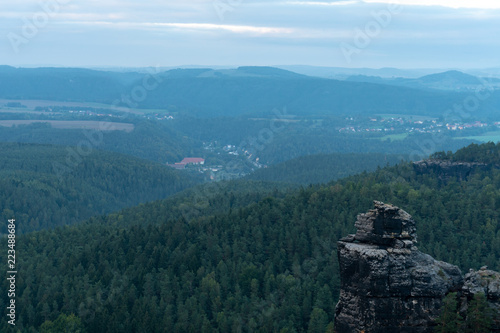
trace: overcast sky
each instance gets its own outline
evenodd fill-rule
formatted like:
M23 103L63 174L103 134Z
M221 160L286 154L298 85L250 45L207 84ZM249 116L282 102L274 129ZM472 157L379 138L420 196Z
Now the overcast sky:
M0 6L0 64L19 66L55 65L60 66L122 66L127 67L197 65L291 65L298 64L335 67L466 68L500 67L500 0L383 0L347 1L268 0L264 2L248 0L48 0L2 1Z

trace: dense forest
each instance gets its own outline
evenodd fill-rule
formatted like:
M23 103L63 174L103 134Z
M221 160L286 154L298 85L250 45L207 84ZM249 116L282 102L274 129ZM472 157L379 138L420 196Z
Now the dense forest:
M434 159L439 160L457 162L463 162L480 163L497 166L500 166L500 145L492 142L487 143L478 145L479 144L472 144L466 147L460 149L453 153L450 151L446 152L438 152L431 155L430 160Z
M267 181L275 181L300 184L304 185L325 183L366 171L372 171L382 166L393 165L401 161L404 157L400 155L394 155L375 153L346 153L342 154L339 153L335 154L321 154L304 156L273 165L267 168L257 170L244 179Z
M180 172L163 165L119 154L94 150L85 150L85 155L78 154L78 147L63 147L43 145L11 143L0 143L0 216L5 220L16 216L18 223L18 232L23 233L63 225L69 225L87 219L92 216L108 213L145 202L161 199L202 182L201 177ZM6 225L2 224L0 234L6 232Z
M37 99L86 102L95 102L111 104L124 95L130 95L134 88L148 86L147 99L131 102L122 101L119 105L128 107L133 104L145 109L168 108L199 117L208 117L268 114L272 108L286 106L294 113L304 115L348 114L353 115L383 113L393 113L435 115L435 110L446 110L449 106L462 101L467 95L452 92L428 91L398 86L360 82L352 82L310 77L271 67L242 67L230 70L194 69L175 69L164 72L153 69L152 74L108 72L69 68L39 68L31 69L2 66L0 70L0 98L33 100ZM498 94L482 103L479 111L484 115L492 113L498 102Z
M52 128L48 123L37 123L12 127L0 127L0 142L13 142L76 146L82 142L91 142L93 148L121 153L161 163L172 163L177 162L188 156L200 156L215 164L233 161L244 165L246 158L242 156L245 150L250 154L253 161L258 158L260 162L269 165L283 162L306 155L340 153L380 153L401 155L400 159L413 154L421 158L436 150L456 150L471 142L469 139L455 138L449 133L437 142L430 133L415 133L401 140L383 140L384 133L340 133L338 128L344 124L340 118L327 119L319 123L309 119L299 119L295 122L279 124L273 123L273 118L257 120L242 118L223 118L207 119L182 118L166 121L155 121L129 116L124 121L134 124L135 128L132 132L118 131L102 131L100 139L94 144L89 140L87 131L81 130ZM204 144L215 143L220 146L233 145L239 150L239 156L229 155L204 149ZM423 147L421 143L430 140L436 145L431 148Z
M339 290L339 282L336 243L341 237L353 232L356 215L371 208L374 199L394 204L408 211L416 220L420 250L437 258L457 265L464 271L484 265L499 271L500 245L499 207L500 203L500 170L495 167L474 169L466 179L460 180L451 174L446 179L432 169L422 171L409 162L325 184L297 189L265 186L266 190L259 194L261 183L213 184L203 192L190 191L165 200L145 204L106 216L95 217L82 224L27 234L18 238L18 295L18 330L31 332L65 324L91 332L331 332ZM499 150L499 145L470 146L456 153L457 159L464 151L470 160L483 160L484 150ZM2 317L1 332L12 332ZM0 307L6 306L6 295L1 295ZM453 160L455 154L440 153L449 159ZM8 281L2 280L2 290Z
M63 129L55 129L46 123L38 123L13 127L0 127L0 142L11 142L74 146L83 143L95 149L111 151L153 161L162 163L178 161L195 150L193 141L180 133L170 126L166 126L158 122L147 121L135 122L135 129L130 133L123 131L102 131Z

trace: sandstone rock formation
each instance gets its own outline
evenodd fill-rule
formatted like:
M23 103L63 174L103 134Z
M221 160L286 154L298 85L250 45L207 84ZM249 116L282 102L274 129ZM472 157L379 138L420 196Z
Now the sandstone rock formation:
M414 162L413 166L415 170L418 174L426 174L430 171L434 172L441 180L447 182L450 178L454 178L459 181L467 180L472 173L476 170L487 170L493 166L482 163L472 162L455 162L443 160L421 160L423 161Z
M439 314L443 297L449 292L460 291L464 283L463 277L458 267L434 259L430 256L420 252L415 245L416 241L415 222L408 213L394 206L375 201L375 208L364 214L359 215L355 224L358 233L350 235L338 241L338 251L341 281L341 290L339 302L336 309L335 328L337 333L358 332L374 333L409 332L432 332L434 321Z
M467 301L471 301L475 294L480 293L484 294L490 306L495 314L492 330L494 332L500 332L500 273L490 270L486 266L477 271L471 270L465 275L465 279L461 294L462 298L461 312L465 313L468 305Z

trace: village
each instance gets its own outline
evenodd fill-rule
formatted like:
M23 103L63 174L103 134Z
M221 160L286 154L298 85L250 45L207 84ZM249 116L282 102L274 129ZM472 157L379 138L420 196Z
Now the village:
M340 128L338 132L343 133L378 132L386 133L387 132L396 134L403 133L433 133L445 131L459 131L485 128L489 127L495 129L500 128L500 122L489 123L482 121L473 121L469 122L461 121L441 121L437 119L422 117L402 117L385 117L380 116L358 119L352 118L346 118L346 126Z

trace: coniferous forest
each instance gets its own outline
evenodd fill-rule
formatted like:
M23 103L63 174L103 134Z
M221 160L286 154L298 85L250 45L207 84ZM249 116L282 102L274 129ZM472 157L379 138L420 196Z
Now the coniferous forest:
M417 222L418 248L438 259L458 265L464 271L485 265L499 271L500 237L498 209L500 202L500 144L470 145L454 153L436 153L431 158L459 162L476 162L482 166L472 168L465 179L451 169L444 173L430 167L424 168L405 162L325 184L298 188L262 183L239 181L196 188L166 199L152 202L111 214L93 217L82 223L21 235L17 240L18 265L17 296L19 319L15 328L25 332L57 332L56 327L73 327L75 332L333 332L334 310L339 294L339 282L336 243L341 237L353 232L356 215L369 209L374 199L404 207ZM2 318L2 332L14 331ZM0 307L6 307L7 295L2 295ZM8 286L4 279L2 289Z
M215 0L174 1L170 0L25 0L1 2L0 23L0 333L500 333L500 45L499 41L500 1L330 0L273 1Z

